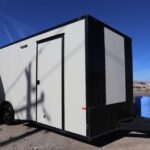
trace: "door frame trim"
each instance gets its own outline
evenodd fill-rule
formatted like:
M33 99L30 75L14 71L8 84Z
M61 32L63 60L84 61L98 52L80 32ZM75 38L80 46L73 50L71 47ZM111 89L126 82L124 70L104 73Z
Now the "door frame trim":
M65 69L64 65L65 61L64 56L64 43L65 39L64 36L65 34L63 33L61 34L59 34L46 38L36 41L36 123L37 121L37 105L38 105L37 101L38 95L38 83L37 85L38 77L38 44L39 44L50 41L55 40L61 38L61 85L62 85L61 89L61 93L62 107L62 126L61 130L64 130L65 126L65 114L64 95L65 97L64 92L64 69Z

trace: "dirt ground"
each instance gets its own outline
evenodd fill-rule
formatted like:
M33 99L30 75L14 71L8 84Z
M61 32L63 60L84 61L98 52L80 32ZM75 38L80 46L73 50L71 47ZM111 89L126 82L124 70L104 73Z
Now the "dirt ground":
M94 142L90 144L82 141L61 135L45 129L34 126L28 123L18 123L20 124L8 125L0 125L0 150L102 150L140 150L144 149L145 150L149 150L150 148L150 137L146 135L138 133L133 132L129 134L123 136L119 133L114 133L108 136L103 137L98 139Z

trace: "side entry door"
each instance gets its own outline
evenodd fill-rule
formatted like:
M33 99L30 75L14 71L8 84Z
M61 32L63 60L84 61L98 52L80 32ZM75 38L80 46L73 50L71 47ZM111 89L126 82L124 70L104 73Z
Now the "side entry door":
M37 111L36 115L37 122L47 125L48 125L55 128L64 129L64 34L60 34L46 39L41 40L37 42L37 78L36 76L37 82L37 101L36 99Z

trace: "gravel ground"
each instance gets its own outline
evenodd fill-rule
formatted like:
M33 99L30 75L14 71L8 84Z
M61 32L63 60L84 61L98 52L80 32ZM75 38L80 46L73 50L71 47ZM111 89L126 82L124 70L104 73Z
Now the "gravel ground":
M118 134L119 133L115 134L114 133L108 136L101 138L97 139L96 141L91 144L71 138L46 130L42 128L35 127L28 123L20 123L22 124L8 125L0 125L0 150L102 150L100 149L107 150L140 150L144 149L145 150L149 150L150 148L150 137L147 136L143 134L135 133L131 133L127 135L122 137L122 135Z

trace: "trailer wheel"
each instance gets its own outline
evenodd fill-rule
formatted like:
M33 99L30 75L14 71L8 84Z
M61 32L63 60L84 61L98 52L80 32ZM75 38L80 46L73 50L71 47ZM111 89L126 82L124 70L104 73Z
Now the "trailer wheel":
M14 120L14 110L11 104L12 103L10 103L7 101L5 101L1 106L2 112L1 110L2 114L2 123L7 124L11 124Z
M0 124L3 123L3 113L1 105L1 102L0 104Z

